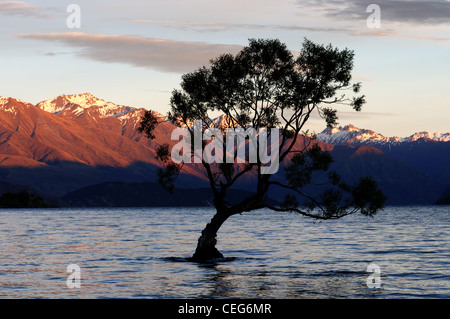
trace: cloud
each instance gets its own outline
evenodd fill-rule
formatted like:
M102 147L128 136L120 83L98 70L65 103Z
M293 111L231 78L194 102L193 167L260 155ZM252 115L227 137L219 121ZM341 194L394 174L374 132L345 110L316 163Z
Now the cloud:
M64 55L71 54L71 52L54 52L51 51L43 53L44 56L55 57L53 56Z
M450 15L450 2L445 0L429 0L425 1L419 0L356 0L349 1L345 0L316 0L304 1L298 0L297 3L300 7L311 8L321 11L327 16L341 21L366 19L371 14L366 12L367 7L371 4L377 4L381 10L381 18L383 21L396 22L403 22L417 24L439 24L448 23Z
M32 34L20 34L17 36L26 39L55 42L62 43L75 49L73 53L80 57L108 63L121 63L163 71L182 73L193 71L199 67L208 64L209 60L224 53L237 53L242 47L237 45L217 44L208 43L167 40L134 36L93 34L71 32L69 33L56 33L44 34L40 33Z
M360 28L356 29L332 27L300 26L302 25L260 24L232 23L201 23L184 21L162 20L130 20L134 23L147 24L157 24L166 27L170 27L184 30L188 29L200 32L212 32L227 31L235 29L275 29L287 31L303 31L312 32L339 33L354 36L363 36L386 37L402 38L437 41L450 41L450 37L431 36L415 34L403 34L390 29L378 29ZM371 13L365 13L364 22Z
M52 15L42 12L46 10L44 7L41 7L21 1L0 1L0 14L15 15L26 16L31 17L48 18Z
M352 75L352 79L357 81L368 82L372 82L375 80L369 77L366 77L362 76Z
M222 23L220 22L216 23L194 22L184 21L143 19L145 20L130 20L134 23L147 24L155 24L178 29L188 29L200 32L210 32L227 31L237 29L276 29L292 31L302 31L325 32L347 32L351 30L346 29L322 27L315 27L295 25L267 24L234 23Z
M362 112L348 111L338 111L338 115L339 115L346 120L351 119L360 119L369 120L372 118L377 117L382 118L395 117L400 116L400 114L387 112L368 112L364 111L364 106Z
M193 22L185 21L165 20L142 19L130 20L134 23L145 24L156 24L161 25L165 27L171 27L179 29L188 29L201 32L212 32L227 31L235 29L262 29L271 27L267 25L250 24L242 23L224 23L216 22L212 23L204 22Z

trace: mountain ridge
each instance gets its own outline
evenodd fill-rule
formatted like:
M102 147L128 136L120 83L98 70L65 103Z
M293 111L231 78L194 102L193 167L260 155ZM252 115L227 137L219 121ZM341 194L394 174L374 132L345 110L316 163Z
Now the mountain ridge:
M336 127L331 127L327 128L320 133L316 135L317 140L336 145L351 145L361 143L377 145L387 143L400 143L413 142L419 139L424 139L439 142L450 142L450 133L430 133L425 131L421 132L417 132L407 137L399 137L395 136L391 137L386 137L372 130L359 128L349 123L348 125Z
M103 99L98 98L88 92L77 94L62 94L52 99L40 101L35 106L49 113L58 114L71 111L75 116L80 116L87 110L100 110L99 114L104 118L111 117L116 117L121 118L129 113L136 112L142 112L145 108L136 108L129 106L119 105L112 102L108 102ZM440 142L446 142L450 141L450 132L445 133L421 131L416 132L409 136L405 137L391 136L393 137L386 137L381 134L369 129L362 129L350 124L343 126L326 128L320 133L316 135L317 139L323 142L335 145L351 144L358 141L364 142L373 141L397 143L412 142L422 138L425 139ZM223 128L228 126L226 115L220 115L216 118L212 119L213 127ZM0 96L0 107L3 107L3 101L10 99L27 104L34 105L12 97ZM159 116L164 118L165 116L153 110Z
M64 109L53 108L53 113L43 110L35 105L11 98L2 97L0 107L0 179L15 184L23 184L33 187L51 195L61 196L68 192L93 184L118 179L132 182L156 180L156 169L162 165L155 157L155 149L162 143L174 144L170 139L170 133L175 127L169 123L160 124L156 131L159 137L158 141L149 140L136 130L145 109L131 108L129 113L118 116L104 116L105 113L95 112L97 105L92 109L85 107L84 112L73 114L74 105L69 102L64 105ZM193 180L204 180L204 176L187 166L181 172L193 177L183 181L189 184ZM49 101L57 101L57 97Z
M157 171L162 165L155 157L155 149L162 144L173 145L179 141L171 141L171 133L176 127L167 120L156 127L156 139L150 140L137 130L145 109L119 105L98 98L89 93L63 95L34 104L8 97L0 97L0 180L15 184L26 185L45 193L60 197L84 188L108 182L141 183L157 181ZM422 137L411 142L381 143L387 139L380 134L350 126L322 132L331 135L341 132L341 138L345 134L349 137L363 136L351 143L335 141L335 145L321 140L319 135L315 141L322 149L330 152L335 159L334 168L347 179L351 180L359 175L363 176L374 175L387 192L391 194L392 203L432 203L443 191L450 179L450 169L446 163L450 158L450 143L432 141ZM185 164L175 186L200 189L208 186L200 164ZM211 120L210 126L222 128L229 126L231 122L223 115ZM294 150L301 150L311 142L310 137L301 135L298 139ZM247 190L252 184L252 173L235 185ZM284 196L282 191L274 193L272 198L279 199ZM282 166L275 179L284 180ZM129 186L123 185L124 194L129 191ZM156 116L165 117L155 111ZM439 138L447 136L434 134Z
M450 187L450 166L447 164L450 163L450 133L438 133L418 132L404 138L387 138L380 134L370 130L361 129L351 125L337 128L328 128L317 135L317 139L323 142L335 145L353 146L355 147L364 145L374 147L380 150L390 157L401 161L427 174L441 183Z

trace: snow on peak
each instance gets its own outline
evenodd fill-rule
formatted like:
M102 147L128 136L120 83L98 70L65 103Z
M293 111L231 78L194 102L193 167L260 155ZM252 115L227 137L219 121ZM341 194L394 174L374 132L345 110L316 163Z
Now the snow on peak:
M13 98L4 96L0 96L0 111L8 112L14 115L17 115L17 108L18 104L21 104L27 107L29 106L29 103L24 102L18 99Z
M358 128L352 125L348 125L343 127L335 127L326 129L317 135L317 139L326 143L337 145L343 145L367 143L372 144L397 143L408 142L412 142L422 138L436 141L445 142L450 141L450 133L443 134L437 133L420 132L404 138L395 137L386 137L380 134L370 130Z
M234 128L239 125L238 124L233 118L224 114L216 118L211 121L210 126L211 127L219 128L221 129L230 128Z
M387 139L381 135L370 130L361 129L356 127L352 125L348 125L343 127L334 127L325 129L325 130L317 135L317 139L324 142L337 145L344 144L351 144L352 142L364 140L378 141L384 141Z
M0 106L2 106L6 105L9 101L10 98L5 96L0 96Z
M105 101L99 99L89 93L83 93L83 94L63 95L70 103L79 105L83 108L87 108L93 105L94 105L98 104L101 100L101 102L105 103Z
M94 110L98 113L100 117L107 117L124 115L137 109L131 107L119 105L98 98L89 93L82 93L84 94L62 95L50 100L44 101L37 104L38 107L48 112L57 114L64 112L69 112L77 116L81 115L87 110Z
M92 103L92 98L86 94L80 94L78 95L61 95L53 99L40 102L37 105L39 108L50 113L59 113L63 111L67 108L69 104L76 104L81 106L79 107L85 107L89 99ZM82 98L83 95L86 98Z
M347 125L341 130L343 130L349 132L360 131L360 129L351 124Z
M328 131L332 134L340 132L340 129L336 127L334 127L332 128Z
M19 99L14 98L5 96L0 96L0 105L3 106L7 104L12 100L17 102L22 103L29 104L24 102Z
M422 138L425 139L442 142L449 142L450 140L450 133L444 133L446 134L439 133L419 132L416 133L408 137L401 139L401 141L410 142L412 142Z
M9 105L8 104L11 98L9 97L1 96L0 99L0 111L4 111L12 113L15 113L14 107L12 107Z

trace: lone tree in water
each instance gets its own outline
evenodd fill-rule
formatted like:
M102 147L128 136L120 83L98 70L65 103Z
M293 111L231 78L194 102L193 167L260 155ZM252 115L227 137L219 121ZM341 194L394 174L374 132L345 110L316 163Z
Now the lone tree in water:
M230 128L252 128L259 132L263 128L269 137L273 129L277 128L276 143L271 143L271 151L284 168L285 178L274 180L273 174L264 173L267 163L258 151L255 160L243 163L236 161L231 163L225 160L226 152L215 152L216 157L223 156L223 160L212 163L204 158L197 161L207 177L214 197L215 214L202 232L192 259L199 262L224 257L216 248L217 231L230 216L265 208L280 212L291 212L321 220L336 219L358 212L371 217L384 207L385 197L371 177L363 177L354 185L345 184L336 173L327 171L333 159L328 152L321 150L315 141L302 135L306 124L313 112L317 112L326 122L327 126L337 125L337 110L332 106L344 104L359 112L365 102L364 96L353 96L360 92L360 83L350 83L354 52L347 49L340 50L329 45L323 46L305 39L297 58L278 40L252 39L237 55L224 54L212 60L209 67L202 67L195 71L182 76L181 90L174 90L171 99L171 110L168 114L168 120L189 132L191 142L195 137L195 121L201 120L201 130L204 134L213 124L210 116L211 112L223 114ZM165 144L157 149L156 155L164 164L164 169L160 169L158 173L160 183L170 191L183 165L170 156L169 145ZM252 175L255 187L251 195L235 204L227 201L227 192L245 175ZM155 138L154 129L162 120L149 110L142 119L140 129L150 138ZM269 189L279 187L287 192L282 204L274 204L267 199ZM318 176L329 185L314 195L306 193L306 186L313 184ZM224 151L226 139L215 134L214 143L222 143ZM210 143L204 141L199 143L203 152ZM188 155L194 158L196 153L193 146ZM302 139L310 142L301 143Z

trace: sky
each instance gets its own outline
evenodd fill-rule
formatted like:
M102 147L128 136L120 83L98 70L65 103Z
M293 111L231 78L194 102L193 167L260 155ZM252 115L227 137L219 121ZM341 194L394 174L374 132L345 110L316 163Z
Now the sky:
M119 104L155 110L161 113L167 113L172 90L178 88L183 74L208 64L210 59L224 53L237 53L252 38L275 38L286 44L294 53L299 51L304 38L322 44L351 49L355 52L353 79L362 83L362 92L368 101L361 112L355 112L349 107L339 107L339 124L343 126L349 124L362 128L371 129L386 136L405 137L421 131L450 133L450 1L440 0L421 1L409 0L358 0L354 1L334 0L190 0L84 0L0 1L0 96L10 96L34 104L64 94L92 93L96 97ZM318 133L326 127L325 122L316 117L311 119L307 128Z

